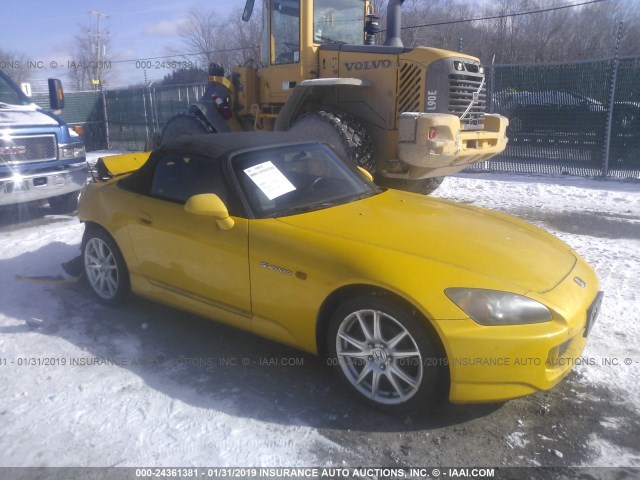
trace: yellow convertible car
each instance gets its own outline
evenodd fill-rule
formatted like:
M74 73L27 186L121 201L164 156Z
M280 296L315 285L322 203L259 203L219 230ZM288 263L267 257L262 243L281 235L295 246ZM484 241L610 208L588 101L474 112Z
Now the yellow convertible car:
M367 402L387 410L404 412L422 409L445 393L453 403L500 401L551 388L567 374L579 356L596 317L602 296L595 272L572 249L545 231L507 215L415 194L378 188L367 173L342 161L328 145L298 139L286 133L231 133L177 138L152 153L109 157L98 161L94 181L88 184L80 198L79 217L86 227L81 247L86 279L99 300L115 304L132 292L328 358L351 390Z

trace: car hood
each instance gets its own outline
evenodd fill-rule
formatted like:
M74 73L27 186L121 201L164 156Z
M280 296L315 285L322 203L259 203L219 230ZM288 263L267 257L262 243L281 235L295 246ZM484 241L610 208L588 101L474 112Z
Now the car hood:
M577 259L568 246L543 230L514 217L495 212L391 189L378 195L339 206L277 219L289 225L352 241L372 245L385 249L418 256L454 266L508 282L528 291L545 292L556 286L574 267Z

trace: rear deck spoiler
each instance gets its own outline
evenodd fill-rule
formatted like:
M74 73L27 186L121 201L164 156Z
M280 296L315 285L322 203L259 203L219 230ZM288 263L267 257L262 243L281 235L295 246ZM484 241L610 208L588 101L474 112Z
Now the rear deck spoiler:
M93 177L94 181L105 181L117 176L125 175L139 169L147 160L151 152L137 152L135 153L116 155L99 158L91 172Z

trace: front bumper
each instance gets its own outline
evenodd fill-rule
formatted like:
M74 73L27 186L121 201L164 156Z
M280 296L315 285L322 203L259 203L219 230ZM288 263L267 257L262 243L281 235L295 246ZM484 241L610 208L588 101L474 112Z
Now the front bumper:
M585 329L592 326L593 319L587 326L588 312L592 312L592 306L599 301L597 277L590 267L580 260L571 273L556 288L542 294L528 294L533 298L551 307L553 311L553 320L545 323L526 325L498 326L482 326L470 320L446 320L437 322L445 345L451 381L450 401L454 403L473 403L506 400L531 394L552 388L570 372L573 366L589 363L594 359L581 358L581 354L586 344ZM576 277L586 284L582 287Z
M88 174L88 169L86 161L67 165L58 170L51 168L21 174L17 173L0 178L0 206L36 201L80 191L87 182Z
M503 151L507 144L506 129L509 123L507 118L496 114L485 114L483 130L467 131L461 130L460 120L456 115L431 113L406 112L401 114L399 126L398 160L408 166L407 170L401 173L384 172L384 176L411 179L417 179L451 174L462 170L470 164L487 160ZM428 138L431 130L432 138Z

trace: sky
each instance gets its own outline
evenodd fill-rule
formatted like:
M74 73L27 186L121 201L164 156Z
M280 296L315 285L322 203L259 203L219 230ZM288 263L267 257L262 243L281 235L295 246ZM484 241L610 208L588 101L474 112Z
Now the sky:
M48 77L59 77L65 85L71 83L67 78L68 62L74 60L72 55L75 36L87 30L81 26L89 25L96 30L96 16L88 12L99 12L109 16L101 19L101 32L109 32L110 44L108 56L115 60L133 60L166 55L168 48L177 48L184 52L178 32L179 25L184 21L187 11L192 7L219 9L221 18L225 17L233 10L244 6L245 0L189 0L185 1L153 0L131 0L127 2L117 2L105 0L88 0L81 2L38 0L2 0L0 20L0 49L23 54L28 58L37 62L32 69L31 81L36 85ZM108 88L144 82L144 67L134 62L112 63L113 77ZM159 79L172 70L153 61L151 68L146 68L148 82Z

